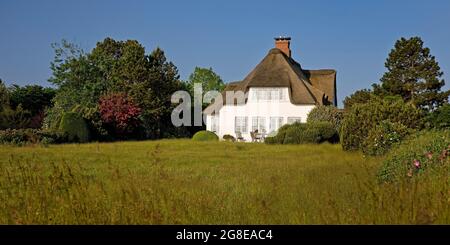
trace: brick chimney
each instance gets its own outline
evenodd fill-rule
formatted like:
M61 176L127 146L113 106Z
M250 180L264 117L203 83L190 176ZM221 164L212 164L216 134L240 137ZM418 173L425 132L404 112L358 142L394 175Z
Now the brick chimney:
M275 38L275 47L279 49L289 57L291 57L290 42L291 38L289 37L280 36Z

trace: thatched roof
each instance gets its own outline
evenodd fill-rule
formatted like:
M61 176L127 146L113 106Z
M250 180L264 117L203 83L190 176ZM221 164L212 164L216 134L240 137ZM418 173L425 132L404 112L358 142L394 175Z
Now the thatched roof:
M336 70L303 70L299 63L286 55L280 49L272 48L263 60L245 77L243 81L230 83L226 87L222 93L224 105L226 102L225 91L241 91L245 93L252 87L288 87L289 89L291 103L298 105L311 104L323 105L324 104L332 104L336 105ZM215 107L221 105L210 105L205 109L205 113L211 113Z

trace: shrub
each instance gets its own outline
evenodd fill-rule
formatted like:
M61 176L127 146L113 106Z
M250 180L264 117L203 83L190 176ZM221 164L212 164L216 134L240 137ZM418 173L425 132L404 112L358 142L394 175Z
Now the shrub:
M103 122L111 126L114 132L113 133L120 138L123 138L134 132L136 132L141 123L140 117L141 113L141 108L140 108L124 93L115 93L100 97L99 105L99 111Z
M445 104L433 112L426 118L427 126L430 128L443 129L450 128L450 104Z
M365 153L373 156L378 155L382 155L388 152L393 145L397 144L413 131L400 123L393 123L388 120L385 120L370 130L367 137L364 141L362 150Z
M344 150L353 150L362 149L364 140L368 137L369 131L379 124L381 121L388 120L393 123L401 123L407 127L413 129L422 127L422 116L421 111L410 104L403 102L402 98L385 99L374 97L366 104L354 104L351 109L351 110L345 113L340 133L342 146Z
M231 135L227 134L223 136L223 138L225 141L229 141L234 142L236 141L235 137L234 137Z
M89 130L85 120L80 116L76 113L70 112L63 114L59 128L60 131L67 133L69 141L74 142L88 142L89 140Z
M192 140L197 141L217 141L219 139L217 135L213 132L204 130L200 131L199 131L193 135Z
M406 178L411 178L424 172L442 171L444 166L449 167L450 161L450 130L444 131L424 131L420 132L410 139L405 141L400 145L392 150L388 153L378 174L378 180L381 182L397 181Z
M340 129L341 121L343 117L343 111L338 109L334 106L328 106L320 105L322 106L317 106L309 112L307 119L307 122L323 122L323 121L332 123L336 131L336 132L340 132Z
M26 128L28 127L30 123L30 119L31 115L29 111L23 109L21 105L20 105L16 107L18 108L13 109L8 106L4 106L3 110L1 111L0 112L0 129L15 129Z
M328 122L312 122L310 123L296 123L289 125L285 125L279 129L277 135L273 137L267 137L264 141L268 144L293 144L316 143L321 143L325 141L335 142L337 138L337 133L332 123Z
M9 129L5 130L0 130L0 144L9 144L20 145L41 143L44 144L52 144L63 143L68 142L68 136L64 132L56 131L45 130L31 129Z

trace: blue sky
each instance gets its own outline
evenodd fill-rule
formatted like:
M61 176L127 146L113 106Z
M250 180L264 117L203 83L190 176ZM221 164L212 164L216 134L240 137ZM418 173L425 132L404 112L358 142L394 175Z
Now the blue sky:
M139 1L135 0L123 1L102 0L48 1L0 0L0 77L9 84L14 83L22 85L33 83L49 86L47 80L51 74L49 65L54 55L50 45L64 38L78 44L86 50L92 49L97 42L107 37L123 40L136 39L144 45L148 52L158 46L165 50L167 57L178 67L182 79L186 79L196 66L211 67L227 82L243 79L274 45L273 37L281 35L292 36L291 46L293 57L307 69L332 68L338 71L337 87L339 104L348 95L358 89L370 87L372 83L377 82L385 70L384 61L395 42L399 37L421 36L438 60L447 82L446 89L450 87L450 0L420 1L403 0L391 1L259 1Z

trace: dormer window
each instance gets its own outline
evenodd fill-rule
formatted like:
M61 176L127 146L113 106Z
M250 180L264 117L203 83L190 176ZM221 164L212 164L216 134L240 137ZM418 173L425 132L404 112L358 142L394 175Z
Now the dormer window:
M285 88L252 88L252 96L254 101L284 101L287 99L286 90Z

